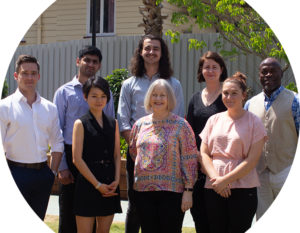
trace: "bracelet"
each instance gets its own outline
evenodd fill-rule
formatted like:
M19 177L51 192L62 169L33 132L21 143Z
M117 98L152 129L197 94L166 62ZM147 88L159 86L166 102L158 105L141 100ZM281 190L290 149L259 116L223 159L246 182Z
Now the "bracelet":
M99 181L95 187L95 189L97 189L103 184L101 183Z
M56 178L58 174L55 170L51 170L53 173Z
M193 192L193 188L184 188L184 191Z

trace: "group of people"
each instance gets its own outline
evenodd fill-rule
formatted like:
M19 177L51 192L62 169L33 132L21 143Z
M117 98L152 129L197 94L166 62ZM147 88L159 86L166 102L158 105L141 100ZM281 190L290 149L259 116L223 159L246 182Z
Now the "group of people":
M72 80L59 88L55 93L53 103L42 98L36 90L40 68L36 58L22 54L17 61L14 76L19 86L15 93L0 101L0 118L2 142L9 167L19 189L28 203L40 218L44 219L54 177L57 176L61 184L59 200L59 233L88 232L108 233L115 213L122 212L119 193L120 167L120 134L130 146L127 155L127 171L128 205L125 227L125 233L138 233L141 226L143 233L181 232L185 212L190 209L195 223L196 232L217 233L244 232L251 227L254 216L259 219L276 198L286 179L295 154L298 138L300 114L299 96L281 86L282 70L279 62L273 58L267 58L259 65L259 78L263 91L247 101L246 76L240 72L228 77L225 61L218 53L209 51L200 58L197 75L198 82L206 82L206 87L193 95L189 103L186 119L182 86L173 75L166 43L160 37L145 35L141 39L131 61L130 69L132 76L123 82L120 95L116 121L112 97L107 80L94 76L101 67L102 56L99 48L87 46L80 50L76 63L79 71ZM48 144L51 149L50 168L47 164Z

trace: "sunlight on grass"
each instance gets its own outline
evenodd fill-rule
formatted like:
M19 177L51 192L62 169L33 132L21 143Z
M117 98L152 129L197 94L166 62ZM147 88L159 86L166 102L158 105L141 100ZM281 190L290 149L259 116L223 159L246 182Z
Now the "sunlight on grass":
M58 232L58 216L48 215L47 215L44 222L56 233ZM124 233L125 231L125 224L121 222L116 222L112 224L110 231L110 233ZM182 232L185 233L195 233L195 229L193 228L183 227Z

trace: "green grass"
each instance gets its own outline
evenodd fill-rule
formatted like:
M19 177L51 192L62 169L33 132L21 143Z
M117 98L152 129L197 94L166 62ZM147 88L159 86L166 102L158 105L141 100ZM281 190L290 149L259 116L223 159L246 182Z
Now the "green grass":
M45 223L56 233L58 232L58 216L51 216L47 215L45 219ZM124 233L125 231L125 224L123 223L113 223L110 230L110 233ZM195 228L183 227L182 232L185 233L195 233Z

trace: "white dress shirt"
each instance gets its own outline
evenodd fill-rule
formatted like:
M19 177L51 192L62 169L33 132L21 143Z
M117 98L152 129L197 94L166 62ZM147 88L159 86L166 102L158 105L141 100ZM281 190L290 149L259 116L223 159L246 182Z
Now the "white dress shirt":
M52 152L63 152L64 147L62 134L60 128L57 109L55 105L42 97L37 93L36 101L32 104L32 108L27 102L27 100L17 88L15 93L0 101L0 122L3 147L6 154L7 159L17 162L26 163L38 163L46 161L48 148L50 146Z

